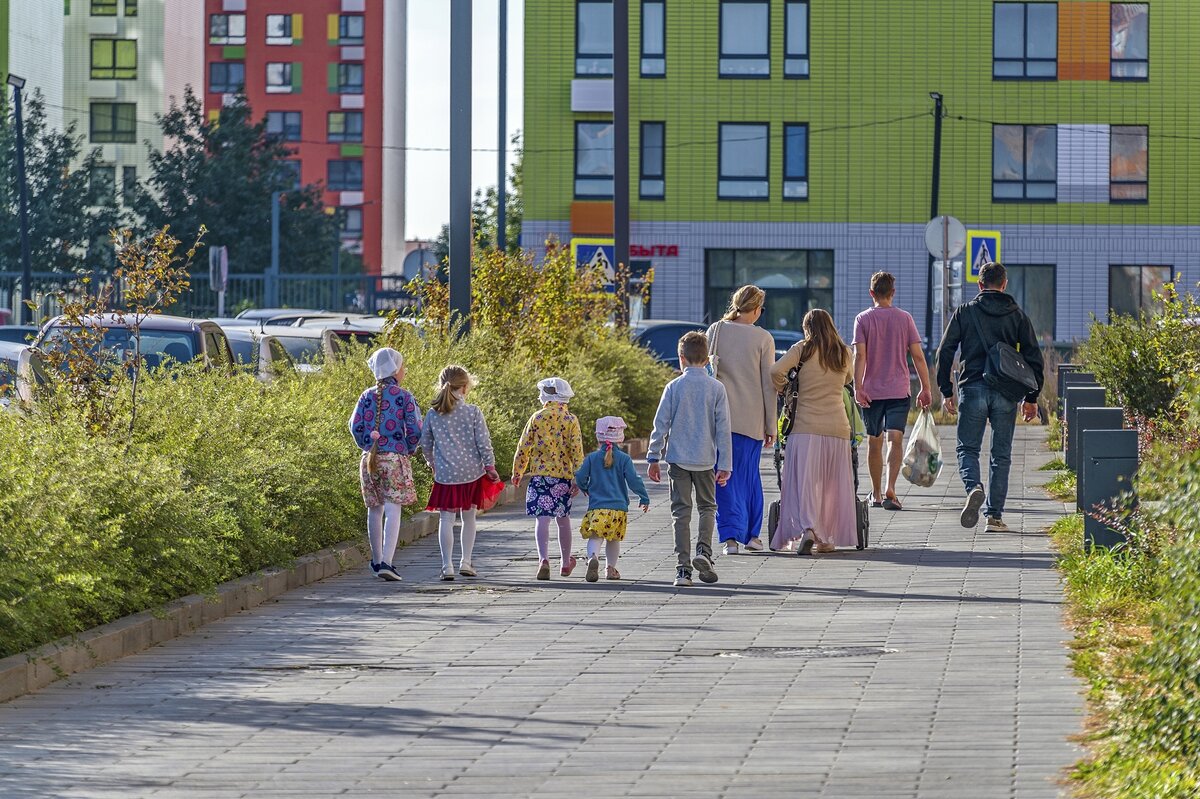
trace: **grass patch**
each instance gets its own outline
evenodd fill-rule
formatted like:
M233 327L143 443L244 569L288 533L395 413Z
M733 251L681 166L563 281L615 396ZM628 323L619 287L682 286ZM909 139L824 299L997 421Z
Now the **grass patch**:
M1061 420L1055 413L1049 417L1047 424L1046 437L1047 448L1051 451L1056 452L1062 451L1062 445L1063 425Z
M1064 459L1060 456L1048 462L1039 468L1039 471L1062 471L1068 468Z
M1077 486L1075 473L1069 470L1061 470L1046 484L1045 489L1051 496L1065 502L1075 501L1076 497L1076 490Z

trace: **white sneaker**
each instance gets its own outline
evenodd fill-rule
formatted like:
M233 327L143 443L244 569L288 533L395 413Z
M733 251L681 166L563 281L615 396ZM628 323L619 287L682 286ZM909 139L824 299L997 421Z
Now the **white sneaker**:
M764 546L759 537L755 536L750 539L745 546L748 551L756 552L760 552L764 550Z
M725 544L723 550L723 554L728 555L736 555L738 552L738 543L733 540L728 540Z

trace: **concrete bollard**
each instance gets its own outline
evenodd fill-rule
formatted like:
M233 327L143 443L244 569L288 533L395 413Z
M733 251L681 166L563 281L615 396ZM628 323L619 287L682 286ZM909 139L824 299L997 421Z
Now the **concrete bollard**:
M1078 474L1079 468L1079 440L1076 417L1078 410L1083 407L1107 407L1107 391L1101 386L1081 386L1068 384L1064 420L1064 458L1067 466Z
M1076 409L1075 420L1070 433L1074 440L1072 447L1073 451L1079 453L1077 457L1080 467L1077 471L1077 510L1086 510L1082 499L1084 492L1082 488L1083 478L1083 462L1082 435L1091 430L1112 431L1121 431L1124 425L1124 417L1122 409L1118 407L1081 407Z
M1133 497L1134 479L1138 466L1138 436L1135 430L1104 430L1092 429L1082 432L1082 471L1078 485L1079 503L1084 512L1084 544L1088 550L1101 547L1110 549L1126 541L1124 534L1100 520L1092 517L1091 512L1106 510L1118 516L1126 516L1129 509L1123 505L1127 498L1135 506L1137 498Z

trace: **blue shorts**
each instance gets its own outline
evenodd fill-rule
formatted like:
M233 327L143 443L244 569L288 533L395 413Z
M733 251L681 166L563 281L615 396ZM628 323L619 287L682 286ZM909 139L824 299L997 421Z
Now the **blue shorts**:
M888 430L895 430L903 433L906 427L911 397L893 399L872 400L870 406L861 409L865 428L867 435L871 437L878 437Z

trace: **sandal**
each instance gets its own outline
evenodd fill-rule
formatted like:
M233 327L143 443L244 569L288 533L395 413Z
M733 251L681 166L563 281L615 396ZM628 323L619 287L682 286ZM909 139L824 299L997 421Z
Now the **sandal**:
M870 507L875 508L883 508L883 501L882 501L874 495L868 495L869 503Z
M574 555L570 556L568 561L564 562L560 570L560 575L564 577L570 576L577 563L577 559Z
M609 566L606 572L606 579L611 580L620 580L621 576L619 572L615 567Z
M901 504L896 496L892 495L893 496L885 496L882 502L882 508L892 511L898 511L903 509Z

